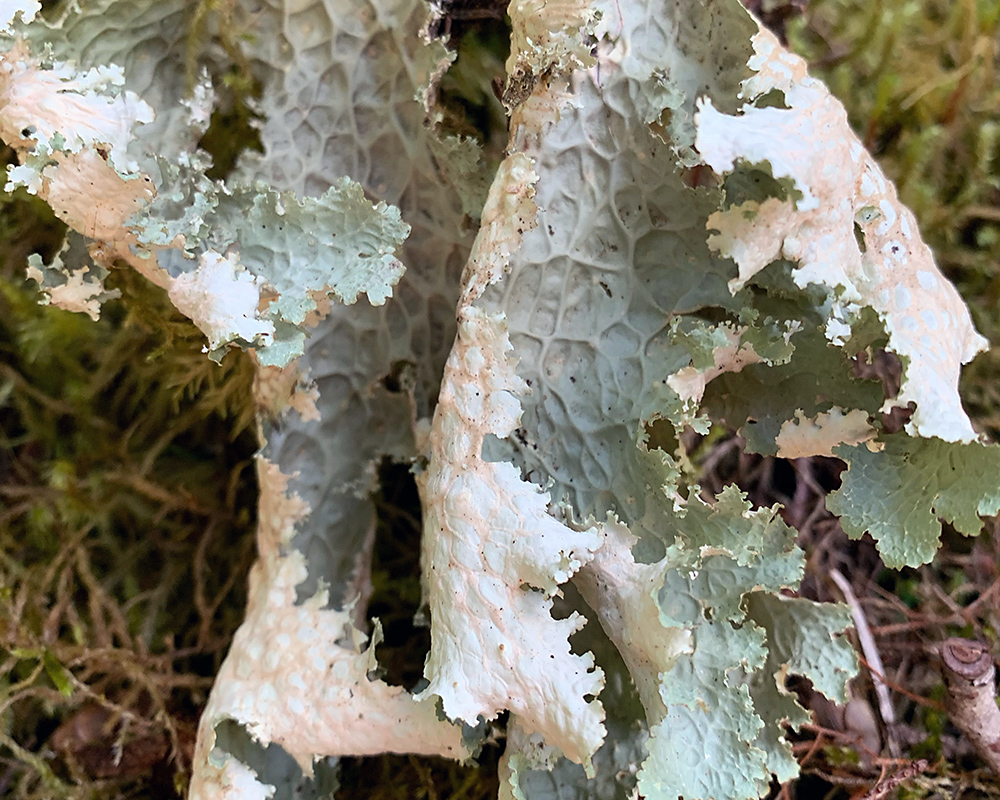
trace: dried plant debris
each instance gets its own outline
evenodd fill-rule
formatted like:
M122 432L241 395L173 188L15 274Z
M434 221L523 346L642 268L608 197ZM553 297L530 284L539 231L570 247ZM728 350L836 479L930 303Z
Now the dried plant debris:
M9 335L3 458L14 467L4 567L11 624L3 670L3 742L19 762L4 778L26 796L137 789L145 771L194 799L346 796L341 760L398 754L431 797L435 774L495 787L501 798L752 798L788 792L801 767L879 798L902 784L932 793L957 777L917 747L940 706L924 699L922 724L869 703L848 629L852 618L872 623L863 648L884 692L917 699L937 685L924 671L885 631L921 631L907 607L873 605L881 568L924 565L955 532L973 536L1000 507L996 447L981 439L958 394L961 368L988 345L903 204L832 93L738 3L659 0L490 4L322 1L92 0L40 11L37 2L0 3L0 136L13 149L6 189L45 202L70 232L25 264L45 303L87 315L73 323L51 307ZM379 561L396 534L388 520L411 531L403 591L390 601ZM430 631L407 655L388 642L377 608L393 623L414 613ZM965 608L944 591L950 616L928 625L928 638L961 621L982 626L993 589ZM796 35L819 18L763 2L755 9ZM206 153L230 111L245 141ZM850 574L851 610L832 601L827 574ZM497 785L440 764L482 758ZM47 703L63 712L49 736L38 727ZM413 473L406 509L385 501ZM5 282L4 302L26 306L27 294ZM209 419L241 442L211 438ZM195 441L217 462L210 479Z

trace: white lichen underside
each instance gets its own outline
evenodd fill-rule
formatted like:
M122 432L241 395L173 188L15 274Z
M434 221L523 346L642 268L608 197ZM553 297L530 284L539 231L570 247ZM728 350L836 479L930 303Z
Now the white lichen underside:
M424 673L430 682L422 697L441 696L446 714L472 723L509 708L526 732L538 734L572 760L586 764L604 738L603 709L596 699L604 680L591 654L573 655L567 638L584 622L577 614L558 621L551 616L552 594L590 559L602 540L598 530L574 531L548 514L548 495L523 480L513 464L485 462L480 455L486 435L509 436L519 424L521 408L517 395L526 390L508 353L511 348L503 316L490 316L473 305L487 285L502 275L504 256L517 246L521 231L534 223L531 159L515 153L502 164L483 213L483 225L466 273L466 292L459 306L459 330L446 370L430 436L431 454L428 470L419 478L425 517L422 565L432 617L432 645Z
M190 792L190 797L196 797L200 800L268 800L274 796L276 787L260 782L252 769L228 754L224 754L210 766L213 777L213 781L199 781L197 772Z
M26 277L37 282L48 302L55 306L71 312L85 313L93 320L98 320L100 312L100 298L106 293L103 283L92 274L89 267L69 272L65 283L58 286L45 286L43 273L36 267L29 265L26 271Z
M613 519L599 527L606 540L592 561L582 569L575 582L588 604L596 610L605 632L614 643L626 664L646 713L650 728L661 722L667 712L660 691L662 673L668 673L682 654L691 652L691 631L684 628L663 626L655 597L664 580L665 561L649 564L637 564L631 552L637 538L623 524Z
M20 16L22 22L26 24L32 21L41 8L40 0L0 0L0 33L9 33L16 16Z
M686 404L698 405L701 401L708 383L715 378L727 373L738 373L751 364L762 363L763 359L758 355L751 344L741 342L741 336L746 328L725 331L728 341L726 345L714 348L712 354L714 365L705 369L699 369L692 366L685 367L666 377L666 384L676 392L681 400Z
M307 577L304 557L297 549L281 555L293 536L295 522L309 512L306 504L286 490L288 478L273 464L261 459L259 465L260 496L258 537L259 559L251 573L247 617L237 632L201 720L195 761L201 765L192 779L190 798L243 797L236 791L220 794L221 788L246 778L232 773L234 762L220 751L215 751L215 728L222 720L236 720L263 746L274 741L298 761L305 774L311 774L313 759L333 755L370 755L393 752L465 758L461 727L439 719L433 703L419 703L404 689L367 676L377 666L372 648L362 649L367 637L354 628L349 609L327 609L328 593L324 590L297 606L295 587Z
M171 301L179 311L187 316L205 333L208 340L207 350L214 350L230 340L238 339L248 343L265 344L273 338L275 328L272 322L260 319L258 311L261 302L260 279L248 272L239 265L237 256L225 256L210 250L202 254L200 266L193 272L183 273L173 280L168 293Z
M819 284L838 292L831 318L848 316L861 306L870 306L879 314L889 336L889 349L904 358L905 372L899 396L887 402L885 409L915 403L915 411L906 428L911 434L954 441L971 441L975 435L957 391L960 368L987 345L974 329L968 311L956 290L938 271L929 248L921 241L913 214L899 203L895 189L850 129L845 110L820 81L808 77L805 62L781 48L772 34L763 30L754 38L755 56L749 64L758 74L744 83L743 96L748 103L774 89L781 91L789 108L745 106L738 116L722 114L706 101L698 111L696 147L706 163L720 174L732 171L738 159L751 164L769 163L775 178L791 178L803 197L796 202L771 198L750 208L742 205L711 215L709 244L738 263L739 277L730 284L734 291L771 262L781 257L798 263L792 275L797 285ZM855 222L864 234L866 249L863 254L855 237Z
M856 445L874 438L878 432L870 425L868 413L858 409L846 412L834 406L829 412L822 412L808 419L801 410L797 411L795 418L784 422L775 440L778 458L795 458L813 456L834 456L833 448L841 444Z

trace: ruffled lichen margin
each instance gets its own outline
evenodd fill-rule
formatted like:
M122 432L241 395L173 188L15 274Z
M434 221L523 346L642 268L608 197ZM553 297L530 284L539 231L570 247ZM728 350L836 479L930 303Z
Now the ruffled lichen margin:
M465 759L475 750L475 725L509 711L501 797L618 797L753 798L797 772L782 726L807 719L782 680L795 673L839 699L854 668L844 609L788 596L802 578L804 559L776 508L753 508L733 486L710 498L682 474L683 458L648 432L663 422L676 432L722 423L742 430L751 449L792 457L837 453L850 467L830 505L853 536L871 529L890 565L918 564L932 557L942 516L970 535L1000 507L996 449L979 443L957 395L959 371L983 346L957 293L940 274L895 191L851 132L841 105L734 2L513 3L505 103L510 116L507 154L492 171L470 145L440 134L433 90L449 55L427 36L428 10L422 3L269 2L238 7L255 34L241 45L259 80L262 154L246 154L227 183L207 179L208 160L195 147L214 103L209 77L224 56L206 51L203 79L191 90L180 0L129 4L130 25L108 38L94 34L122 10L114 0L96 0L33 23L37 2L1 3L0 136L19 153L7 183L40 195L73 231L59 260L31 271L51 303L97 315L105 269L125 262L159 285L204 332L209 356L239 345L255 353L260 428L258 561L251 575L248 611L202 717L191 797L284 797L297 788L240 760L220 733L235 722L259 745L276 744L308 775L330 756L410 751ZM378 625L367 620L375 467L384 457L413 464L423 505L422 571L432 636L423 685L415 694L377 678ZM899 357L905 372L895 398L852 375L853 358L878 343ZM570 639L590 612L605 630L601 644L577 653ZM898 405L913 411L903 434L886 435L880 415ZM467 187L493 174L478 222ZM570 581L579 607L557 620L551 611ZM897 520L900 507L921 509L919 537Z

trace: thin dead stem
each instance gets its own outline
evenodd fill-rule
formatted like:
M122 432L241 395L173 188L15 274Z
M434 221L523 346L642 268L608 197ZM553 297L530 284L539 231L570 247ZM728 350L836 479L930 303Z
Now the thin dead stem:
M894 731L896 722L888 687L883 677L885 672L879 652L864 612L850 584L838 570L832 569L829 574L841 591L851 611L859 641L867 662L873 665L872 675L881 716L886 729L889 752L894 758L898 758L901 752Z

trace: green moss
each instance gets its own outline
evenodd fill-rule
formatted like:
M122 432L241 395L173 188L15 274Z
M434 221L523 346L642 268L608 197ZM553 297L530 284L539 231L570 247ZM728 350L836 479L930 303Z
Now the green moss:
M122 290L123 300L109 302L100 321L39 304L37 294L22 282L0 278L0 586L0 750L13 755L17 766L5 773L9 791L20 798L176 796L171 778L165 795L152 787L166 773L184 785L198 711L244 608L246 574L253 556L254 508L252 366L246 354L232 352L219 367L203 357L203 335L173 309L165 295L129 270L115 270L107 283ZM95 752L72 738L66 749L52 746L59 728L93 712L96 703L110 713ZM152 765L137 758L101 761L100 752L150 752L162 754ZM54 751L52 759L28 757L44 748Z
M161 293L127 270L113 272L107 286L122 289L122 300L108 302L100 322L37 304L37 294L20 279L27 253L54 254L65 230L44 203L22 192L0 197L0 454L0 759L0 789L20 798L174 797L183 792L197 714L243 608L246 572L253 557L254 515L252 365L244 354L233 352L217 367L202 354L203 336L173 310ZM807 15L790 23L790 39L847 106L852 121L918 217L924 236L973 309L977 325L993 344L1000 343L1000 125L995 42L1000 34L1000 3L983 0L811 0ZM416 676L405 669L426 644L424 632L409 623L418 602L412 498L382 495L373 607L392 635L379 651L391 680L410 684ZM445 129L478 138L495 157L505 146L503 115L489 87L507 54L502 22L455 27L456 63L441 82ZM251 107L258 90L240 56L232 2L201 0L192 16L192 54L216 28L234 62L217 87L224 99L201 143L215 158L215 177L226 175L243 149L260 147ZM495 797L495 747L477 770L437 760L390 757L346 761L341 797ZM166 755L153 765L98 775L84 753L52 748L55 730L104 702L112 713L108 730L97 739L106 750L148 741L165 741ZM1000 352L995 348L966 370L961 389L978 428L1000 436ZM918 720L928 736L914 754L939 758L946 715L924 707ZM953 791L958 777L942 774L904 789L914 798ZM912 609L924 600L918 579L907 573L888 586ZM855 764L854 750L825 748L831 763ZM705 452L721 429L698 448Z
M943 756L942 737L949 722L948 714L937 708L926 706L921 706L919 712L919 721L926 734L924 739L913 746L910 752L913 758L925 758L932 762L940 760ZM944 686L938 686L932 693L930 699L940 703L944 701Z
M455 26L448 46L455 52L455 60L441 79L438 89L438 103L444 114L441 126L441 132L475 139L483 146L488 158L498 163L507 144L507 124L506 113L498 96L506 74L504 65L509 53L509 18L481 19Z
M465 766L442 758L403 756L383 756L372 758L344 759L341 781L343 786L336 796L337 800L352 800L359 797L374 800L490 800L497 796L498 786L496 771L500 748L495 746L479 756L479 765Z
M0 277L11 278L16 274L22 274L29 254L37 252L48 262L58 250L65 234L66 226L57 219L48 204L38 198L27 193L22 187L11 193L0 192ZM8 166L17 164L16 156L12 149L0 142L0 168L5 176Z

